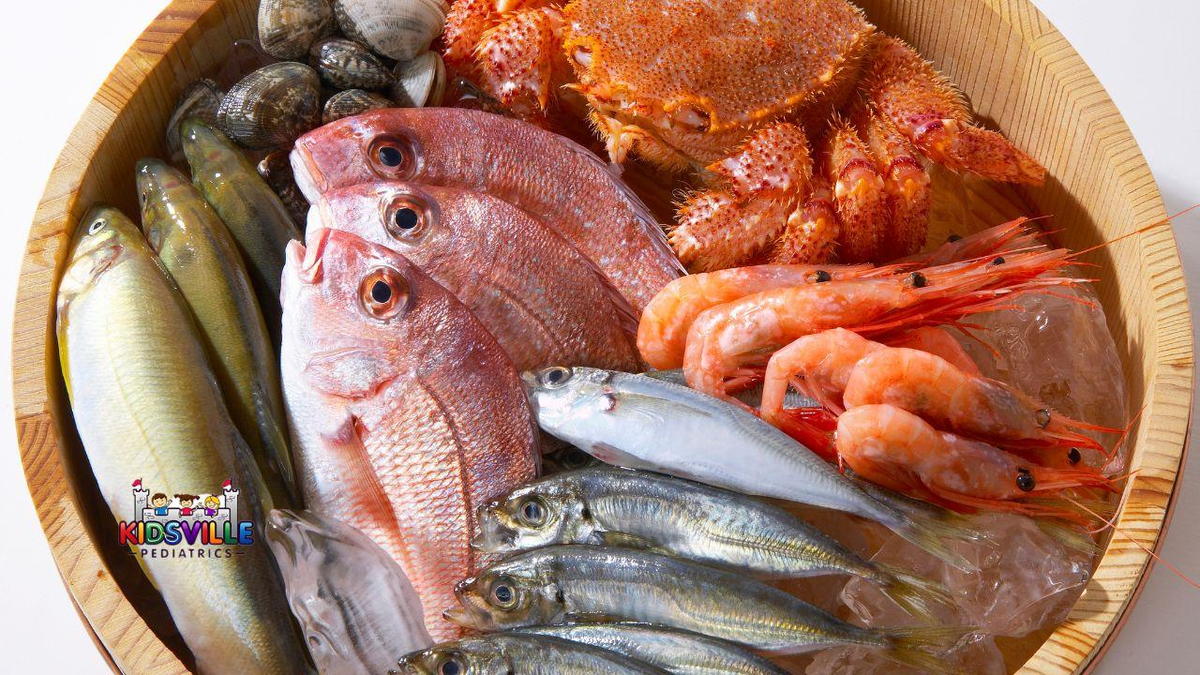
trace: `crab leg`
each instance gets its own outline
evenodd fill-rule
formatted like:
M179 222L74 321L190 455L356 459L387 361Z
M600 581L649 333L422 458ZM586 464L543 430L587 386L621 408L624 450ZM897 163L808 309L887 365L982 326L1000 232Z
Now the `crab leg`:
M891 215L891 230L884 243L884 259L893 259L914 254L922 249L926 241L930 203L930 178L908 141L885 119L871 108L866 114L865 129L868 145L877 162L882 177Z
M551 93L556 84L564 84L569 68L560 46L562 42L562 13L557 7L541 7L530 9L521 9L503 15L499 23L484 32L475 53L482 86L505 105L527 118L539 116L547 110Z
M826 176L833 184L834 202L842 225L839 238L842 262L864 262L876 260L882 251L890 220L890 216L883 180L876 168L876 161L854 127L839 119L830 133L824 158Z
M737 154L714 163L707 168L719 178L719 188L695 194L680 206L670 240L681 260L691 271L710 271L743 263L763 252L792 219L802 217L793 212L809 192L813 171L812 161L804 131L798 126L788 123L778 123L758 130L746 140Z
M973 115L960 93L910 46L895 37L881 36L877 42L877 50L863 77L863 90L870 100L924 155L954 171L968 171L992 180L1039 185L1045 180L1045 168L999 133L973 125Z
M833 260L840 232L840 226L833 202L832 191L823 177L814 177L811 194L801 207L789 216L784 231L769 248L766 257L769 263L788 264L802 264L827 262Z

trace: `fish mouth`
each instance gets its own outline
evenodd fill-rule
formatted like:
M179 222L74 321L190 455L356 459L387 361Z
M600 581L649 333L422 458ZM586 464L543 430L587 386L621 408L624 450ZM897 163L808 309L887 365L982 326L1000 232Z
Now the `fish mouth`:
M444 610L442 615L444 619L460 626L470 628L474 627L474 622L470 619L468 611L463 607Z
M289 263L294 263L297 277L301 282L311 285L319 283L322 278L322 259L325 249L329 242L332 230L322 228L308 235L308 245L306 246L296 241L290 242L288 248Z
M329 189L330 183L328 179L316 165L306 139L300 139L295 145L289 157L295 182L310 204L318 201L321 195Z

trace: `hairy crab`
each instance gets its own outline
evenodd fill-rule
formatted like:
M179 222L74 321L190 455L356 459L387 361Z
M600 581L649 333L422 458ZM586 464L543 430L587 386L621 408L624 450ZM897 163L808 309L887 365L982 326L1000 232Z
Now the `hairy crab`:
M696 171L705 187L688 195L679 206L671 241L681 260L695 272L754 262L878 261L912 254L924 244L931 186L922 156L949 168L1000 181L1041 184L1045 168L998 133L976 125L969 107L955 87L907 44L877 31L858 8L842 0L569 0L458 0L449 11L445 36L447 64L527 119L547 115L565 93L583 96L591 123L604 139L611 159L621 163L630 152L663 168Z

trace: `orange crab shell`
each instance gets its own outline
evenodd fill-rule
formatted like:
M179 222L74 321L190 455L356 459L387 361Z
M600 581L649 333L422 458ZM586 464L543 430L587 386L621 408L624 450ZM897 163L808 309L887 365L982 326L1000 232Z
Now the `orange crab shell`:
M875 31L859 9L843 0L756 0L714 3L708 0L651 0L643 3L620 0L573 0L565 9L565 48L580 82L579 86L599 115L640 130L686 161L704 165L721 157L752 128L816 101L855 71Z

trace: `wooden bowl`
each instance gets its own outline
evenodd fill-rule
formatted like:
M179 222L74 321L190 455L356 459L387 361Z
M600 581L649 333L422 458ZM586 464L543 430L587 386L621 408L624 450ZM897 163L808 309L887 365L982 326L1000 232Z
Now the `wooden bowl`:
M190 659L156 595L138 572L131 556L117 548L114 527L82 455L60 378L54 335L54 297L70 230L90 205L103 200L136 214L133 165L140 156L163 153L163 128L179 92L199 74L215 71L237 38L254 37L256 0L175 0L147 29L118 64L84 114L58 160L34 219L21 272L14 329L14 392L21 457L33 500L62 576L97 643L114 666L126 672L185 672ZM1125 123L1099 83L1064 38L1027 0L866 0L867 14L884 30L909 40L969 94L977 111L1047 166L1051 177L1046 187L1027 193L1042 212L1053 214L1064 244L1076 248L1092 245L1166 216L1155 183ZM1008 655L1014 668L1024 662L1023 673L1080 672L1093 664L1113 637L1147 574L1149 557L1141 547L1155 548L1167 521L1187 435L1193 377L1192 340L1183 276L1171 230L1162 227L1096 253L1102 280L1097 286L1125 366L1131 411L1146 407L1136 428L1132 467L1139 470L1126 487L1118 526L1141 546L1115 536L1068 620L1043 643ZM971 227L991 226L1014 211L1012 193L988 188L978 191L968 207Z

